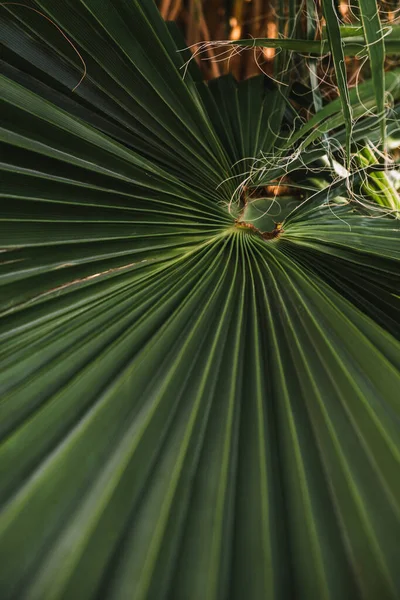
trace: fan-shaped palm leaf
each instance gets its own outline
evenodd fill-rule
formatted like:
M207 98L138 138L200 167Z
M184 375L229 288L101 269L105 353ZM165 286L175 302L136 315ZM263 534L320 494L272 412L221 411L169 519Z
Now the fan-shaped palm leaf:
M268 235L229 208L241 171L231 163L262 151L271 154L275 138L270 129L272 97L261 78L239 85L225 78L207 89L190 69L184 81L179 70L183 60L152 1L43 1L38 4L78 46L87 66L87 76L73 94L79 61L64 39L46 21L15 5L3 10L8 46L3 84L3 188L1 230L1 482L1 596L5 599L107 598L168 599L393 598L398 597L399 484L399 271L400 253L398 220L361 215L352 205L326 205L328 189L302 205Z

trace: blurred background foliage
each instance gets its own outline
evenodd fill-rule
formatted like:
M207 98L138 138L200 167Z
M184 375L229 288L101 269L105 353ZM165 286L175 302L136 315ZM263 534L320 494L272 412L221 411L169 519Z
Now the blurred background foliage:
M297 16L294 27L289 31L289 3L285 0L157 0L163 19L176 21L181 29L187 44L191 46L203 41L248 39L260 37L274 38L285 37L297 37L305 39L320 39L324 22L321 9L321 0L305 0L298 2ZM276 50L269 48L257 48L238 54L229 55L225 51L210 48L197 59L207 80L231 72L238 79L245 79L262 71L272 76ZM328 56L318 61L318 74L321 84L321 93L328 100L336 96L336 90L333 66ZM380 15L383 24L393 25L400 23L400 11L399 0L378 0ZM357 58L346 58L349 85L352 86L369 76L368 64ZM353 24L359 21L358 9L348 0L334 0L338 16L343 24ZM399 64L399 56L388 56L386 60L386 71ZM304 79L304 61L297 60L295 78ZM310 24L307 20L307 14L311 11L317 16L310 32Z

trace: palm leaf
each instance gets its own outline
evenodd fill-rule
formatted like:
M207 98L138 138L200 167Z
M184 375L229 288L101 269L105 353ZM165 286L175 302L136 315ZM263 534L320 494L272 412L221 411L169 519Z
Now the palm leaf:
M346 132L346 158L348 167L350 163L350 157L352 134L352 114L348 88L346 67L338 17L335 7L332 0L322 0L322 8L326 23L326 31L335 70L336 79L340 97L342 113Z
M74 93L70 92L75 63L56 35L48 39L43 24L30 28L28 11L8 6L7 33L9 44L3 84L3 188L1 218L1 451L0 575L2 598L199 598L343 598L396 598L399 592L397 559L399 533L399 350L398 221L358 213L352 205L327 204L328 190L298 207L271 238L235 219L228 206L240 174L232 162L272 148L276 139L267 132L270 91L260 78L238 85L227 78L206 87L192 73L183 81L179 68L184 62L152 2L52 2L39 3L73 40L87 63L88 75Z
M308 40L297 38L257 38L250 40L244 39L220 42L220 45L230 44L234 46L247 47L251 48L258 47L274 48L279 49L302 53L304 55L316 57L327 54L330 50L329 44L326 34L326 29L323 29L324 34L321 40ZM344 56L352 57L360 55L365 48L365 39L361 28L350 29L348 26L339 25L339 33L342 38L342 46ZM398 54L400 50L400 26L394 24L385 36L385 55L389 56Z
M382 144L386 145L385 108L384 62L385 56L385 52L383 36L384 34L381 24L378 7L376 0L359 0L360 16L369 55L371 74L375 92L378 117L381 121L381 130Z

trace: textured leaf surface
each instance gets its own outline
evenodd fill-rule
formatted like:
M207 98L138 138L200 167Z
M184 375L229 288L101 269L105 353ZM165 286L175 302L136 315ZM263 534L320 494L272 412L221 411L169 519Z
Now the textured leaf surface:
M75 59L55 33L53 40L41 21L31 28L28 11L9 6L7 66L2 79L3 144L0 253L1 471L0 566L2 599L194 599L395 599L399 596L398 541L400 536L399 423L400 354L399 335L399 221L359 215L351 206L325 205L322 191L317 202L306 202L285 220L281 234L267 241L250 228L237 226L228 206L240 172L232 162L269 149L275 140L267 128L271 94L260 78L238 86L233 80L223 79L207 88L196 82L194 69L182 81L180 56L152 1L50 2L39 3L78 45L88 65L88 75L74 93L70 92Z

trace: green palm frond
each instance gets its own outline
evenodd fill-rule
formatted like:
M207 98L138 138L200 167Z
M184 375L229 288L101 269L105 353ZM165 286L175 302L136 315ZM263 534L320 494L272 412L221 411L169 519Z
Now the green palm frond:
M399 423L400 349L399 221L335 199L346 194L347 181L335 182L307 199L291 198L294 206L272 230L250 214L252 194L234 195L256 156L281 157L310 133L307 128L297 139L285 112L286 100L261 77L238 84L229 77L204 85L192 63L183 79L184 59L152 0L76 1L43 0L37 4L66 34L84 58L88 74L73 93L82 66L75 52L49 23L19 6L5 6L1 15L7 40L6 63L2 77L2 186L0 232L0 399L1 446L0 589L4 600L107 599L285 599L398 598L398 541L400 537ZM343 132L332 124L327 130L343 141ZM309 162L322 156L317 142ZM283 173L271 167L266 179Z

